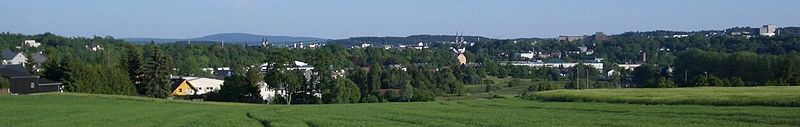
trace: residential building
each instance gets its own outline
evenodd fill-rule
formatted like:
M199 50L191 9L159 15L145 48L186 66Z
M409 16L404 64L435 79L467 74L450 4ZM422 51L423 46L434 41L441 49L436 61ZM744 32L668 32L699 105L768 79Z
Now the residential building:
M536 55L537 54L531 51L528 52L524 53L517 53L516 56L520 58L531 59L533 59Z
M191 96L200 95L196 93L198 90L193 86L185 79L172 79L171 89L172 89L171 96L182 97L187 96Z
M372 46L372 44L368 43L363 43L360 45L353 46L350 48L366 48Z
M428 48L428 46L421 42L420 42L416 45L412 45L411 47L415 49L421 49L419 50L424 49Z
M569 36L564 35L560 36L556 39L559 41L573 41L582 40L587 37L585 36Z
M751 33L746 31L737 31L735 32L731 32L730 35L733 36L738 36L748 38L752 37Z
M27 60L27 58L21 53L12 51L8 49L5 49L1 51L1 54L3 59L2 64L6 65L11 64L22 64L26 62Z
M596 69L601 70L603 69L603 63L597 63L593 62L587 63L556 63L536 62L512 62L510 63L511 65L520 66L540 67L559 68L567 68L575 66L579 64L586 65L592 67Z
M673 35L670 37L675 38L682 38L690 36L688 35L682 34L680 35Z
M209 73L215 77L213 78L221 79L225 79L223 78L228 77L232 75L233 73L230 69L230 67L214 67L212 68L202 68L201 70L205 71Z
M224 80L216 79L212 78L196 77L184 77L182 76L178 77L174 77L173 75L173 79L180 79L184 80L195 89L195 94L200 95L202 95L216 90L220 90L224 82Z
M34 47L38 47L42 44L38 42L37 42L34 40L24 40L23 46Z
M618 64L618 66L626 70L633 70L637 67L641 66L641 64Z

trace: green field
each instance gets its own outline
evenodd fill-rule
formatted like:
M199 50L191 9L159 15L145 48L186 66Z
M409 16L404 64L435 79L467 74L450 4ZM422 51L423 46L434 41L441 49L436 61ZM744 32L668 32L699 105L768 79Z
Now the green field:
M468 95L457 97L443 97L438 99L443 100L463 100L478 99L482 99L491 98L495 96L504 97L508 98L518 96L525 92L528 92L528 87L537 83L529 79L519 79L521 84L511 87L506 86L512 79L511 77L499 78L491 76L487 76L486 79L493 81L494 90L490 92L485 92L485 85L466 85L465 87L467 90ZM560 84L562 85L567 83L569 81L551 81L547 83L556 84Z
M738 106L666 105L642 105L601 103L547 102L524 100L517 98L403 103L344 104L328 105L267 105L224 103L194 102L123 96L77 94L44 94L42 95L10 96L0 96L0 126L214 126L404 126L551 126L723 126L800 126L800 108L790 107Z
M733 106L783 106L800 107L800 86L767 86L763 87L710 87L688 88L649 88L627 89L601 89L579 90L559 90L540 92L536 93L529 97L536 100L553 101L595 102L623 103L642 104L685 104L708 105Z

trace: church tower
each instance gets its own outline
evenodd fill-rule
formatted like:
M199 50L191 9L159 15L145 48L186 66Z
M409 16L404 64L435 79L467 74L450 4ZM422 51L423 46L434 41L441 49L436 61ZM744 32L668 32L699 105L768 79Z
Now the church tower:
M262 38L261 46L264 47L268 47L269 43L267 37L266 36Z
M455 54L457 55L457 58L460 64L461 65L465 65L467 64L467 60L464 54L465 50L464 44L467 42L464 39L463 34L461 35L457 35L456 38L455 44L453 49Z

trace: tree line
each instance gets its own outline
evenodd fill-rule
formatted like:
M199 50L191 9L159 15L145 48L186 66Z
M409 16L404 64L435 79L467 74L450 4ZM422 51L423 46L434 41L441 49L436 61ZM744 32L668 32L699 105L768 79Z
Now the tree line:
M47 33L38 35L27 35L3 33L0 37L0 46L12 48L26 39L33 39L43 43L42 47L18 49L29 52L43 51L48 59L42 66L45 71L36 73L46 78L62 81L66 90L72 92L132 95L164 98L170 96L170 75L210 77L210 73L200 70L205 67L232 67L234 75L226 78L222 90L213 92L208 100L262 103L266 101L258 99L261 85L280 92L272 103L300 104L335 103L361 103L399 101L430 101L439 96L457 96L466 94L465 85L486 85L486 76L524 78L536 81L574 81L561 87L549 85L530 88L546 90L561 88L593 88L616 87L612 84L629 84L633 87L743 86L766 85L795 85L800 81L797 77L797 54L800 37L791 35L745 38L725 36L691 36L683 38L615 37L609 40L596 42L561 42L539 39L503 40L483 39L468 47L465 54L472 65L464 66L458 65L448 43L434 43L426 50L367 48L347 48L342 45L332 44L314 49L292 49L271 47L211 44L207 45L165 44L130 44L112 37L66 38ZM575 62L592 57L606 58L604 70L597 70L584 66L568 68L536 68L503 65L501 61L514 60L511 54L532 49L539 51L560 51L573 50L581 46L595 48L595 55L580 54L563 57L560 61ZM284 69L290 67L279 63L289 63L303 60L316 68L310 72ZM628 71L615 66L615 63L644 62L645 64L634 71ZM274 63L267 71L254 67L265 63ZM86 48L95 45L103 46L104 50L93 51ZM647 52L648 61L639 61L643 52ZM615 76L605 76L609 70L616 70ZM347 72L338 75L337 71ZM429 37L439 39L445 37Z

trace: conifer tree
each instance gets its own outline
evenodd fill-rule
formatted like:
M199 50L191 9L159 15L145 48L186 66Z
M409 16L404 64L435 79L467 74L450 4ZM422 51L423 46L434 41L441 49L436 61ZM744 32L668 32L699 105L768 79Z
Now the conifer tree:
M34 59L30 53L26 53L25 56L26 60L24 66L27 71L32 74L36 74L35 67L34 65L36 64L34 61Z
M143 95L145 90L143 85L142 84L143 80L142 70L143 58L142 53L140 49L132 45L126 45L125 48L123 58L122 57L123 62L121 62L122 66L127 70L128 77L129 79L136 88L136 92Z
M172 69L172 63L169 57L165 54L157 47L151 45L149 57L145 62L142 69L143 77L142 87L145 87L143 92L145 96L151 97L164 98L169 96L170 92L170 76Z

